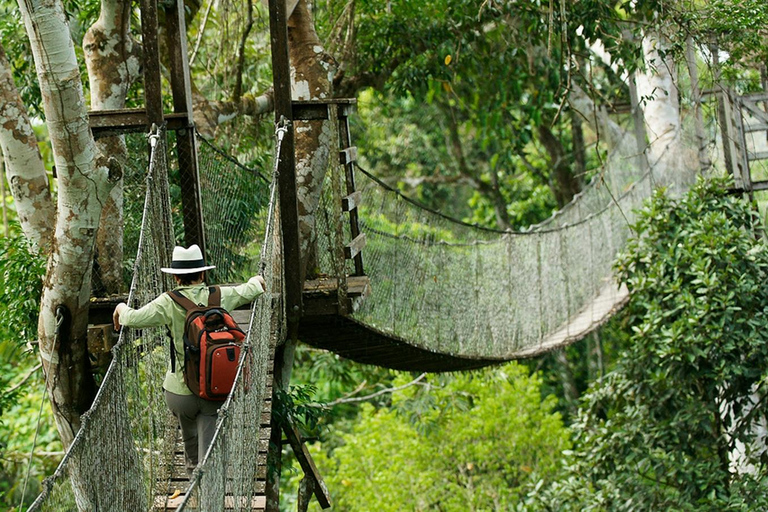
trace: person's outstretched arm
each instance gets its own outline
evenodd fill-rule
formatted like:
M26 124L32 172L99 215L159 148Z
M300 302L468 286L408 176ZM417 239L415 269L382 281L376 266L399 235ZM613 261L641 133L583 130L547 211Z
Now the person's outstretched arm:
M146 305L139 309L134 309L122 302L117 305L113 313L113 322L115 330L119 330L121 326L141 328L146 327L156 327L168 324L172 307L172 300L166 294L162 294Z

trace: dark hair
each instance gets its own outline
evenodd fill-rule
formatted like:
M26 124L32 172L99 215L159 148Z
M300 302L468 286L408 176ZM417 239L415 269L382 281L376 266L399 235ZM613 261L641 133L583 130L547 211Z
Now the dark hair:
M204 271L199 271L201 272L197 272L185 274L176 274L180 285L185 286L191 285L195 282L204 279Z

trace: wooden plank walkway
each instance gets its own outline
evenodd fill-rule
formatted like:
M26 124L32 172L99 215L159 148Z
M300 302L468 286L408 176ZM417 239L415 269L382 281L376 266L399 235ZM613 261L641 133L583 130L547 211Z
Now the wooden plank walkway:
M260 419L258 439L259 444L257 478L254 489L256 493L249 508L242 502L236 504L234 496L224 496L222 512L233 510L249 510L253 512L263 512L266 508L267 455L271 430L272 387L275 347L272 343L270 349L265 400ZM154 506L155 512L166 511L175 511L181 504L185 497L184 493L189 486L189 477L186 470L180 430L177 430L176 445L169 479L158 483L157 489L167 489L169 493L156 496ZM250 310L237 310L232 312L233 316L243 330L247 332L250 316ZM186 510L198 510L188 504Z

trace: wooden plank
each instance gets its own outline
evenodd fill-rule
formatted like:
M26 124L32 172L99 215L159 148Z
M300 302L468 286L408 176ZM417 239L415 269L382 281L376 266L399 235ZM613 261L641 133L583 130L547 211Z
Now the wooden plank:
M752 182L752 190L757 191L759 191L768 190L768 180L754 182ZM741 190L737 190L734 192L742 192Z
M360 191L356 191L348 196L342 199L342 210L348 212L353 210L357 208L361 204L362 200L362 194Z
M357 146L353 146L342 150L340 150L339 154L340 164L344 165L353 163L357 161Z
M312 280L307 280L304 285L304 291L305 297L311 297L320 294L335 294L336 287L338 286L338 282L335 277L329 277L325 276ZM347 276L348 294L351 296L363 294L370 286L370 278L367 276Z
M165 4L167 36L167 41L169 52L170 81L171 85L174 112L193 112L192 103L191 78L189 70L185 15L185 9L183 0L178 0Z
M358 255L366 245L366 235L363 233L361 233L351 242L344 249L346 258L351 259Z
M284 430L296 457L305 475L313 481L314 493L321 507L324 509L331 507L331 499L330 494L306 446L302 441L299 431L290 419L284 425Z
M764 131L768 130L768 124L764 123L761 123L757 124L752 124L744 127L744 131L747 133L755 132Z
M109 110L89 111L89 121L93 135L97 138L121 134L146 132L151 125L148 114L146 109L140 108L136 109L127 109ZM168 130L179 130L191 126L186 112L170 113L163 115Z
M748 152L748 157L750 161L763 160L768 159L768 151L764 151L762 152Z
M756 118L763 123L768 123L768 114L753 101L745 97L740 97L742 108L746 109L748 114Z
M172 499L170 497L160 496L155 496L154 506L156 509L169 511L178 509L183 501L185 496L184 494ZM224 499L224 510L232 510L236 509L241 510L247 503L247 498L241 497L236 501L234 496L226 496ZM251 503L251 509L255 509L260 510L266 507L266 496L253 496Z
M305 100L292 102L292 118L295 120L325 120L329 119L329 105L335 105L339 106L337 116L340 118L347 117L354 109L356 99L352 98L336 98L324 100Z
M768 92L764 92L762 93L752 93L743 95L742 98L747 101L753 102L755 103L768 101Z

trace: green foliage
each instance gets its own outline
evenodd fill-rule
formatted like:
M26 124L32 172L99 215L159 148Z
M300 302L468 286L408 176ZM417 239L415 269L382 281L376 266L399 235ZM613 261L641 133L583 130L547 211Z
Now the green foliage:
M715 0L707 3L702 8L692 13L691 22L700 32L704 37L715 34L715 40L722 48L730 53L730 58L726 65L744 65L752 67L765 62L768 58L768 5L762 0Z
M33 371L37 362L32 354L18 354L13 360L2 359L0 366L0 416L0 499L0 510L10 510L19 505L25 482L24 504L29 505L41 490L42 480L54 471L62 456L62 446L54 425L41 370ZM23 383L13 394L13 400L9 402L2 401L3 391L10 384L17 385ZM34 456L30 459L34 446Z
M755 233L755 214L745 202L725 195L722 181L702 181L682 200L673 200L659 192L641 213L635 228L637 233L616 265L619 275L633 293L627 312L633 337L614 370L585 397L575 426L576 441L565 476L542 493L542 502L561 510L762 510L768 506L762 487L766 478L762 451L756 448L756 425L765 418L765 409L752 406L751 397L765 397L764 380L768 363L768 350L765 315L768 308L768 250ZM736 471L731 461L739 442L747 447L739 467L752 469Z
M527 370L520 365L512 364L500 368L479 372L451 375L434 376L395 395L391 408L377 408L369 404L362 406L359 420L343 438L343 444L329 453L316 450L313 455L333 494L335 511L371 511L371 504L376 504L376 510L508 510L517 501L527 484L552 475L558 468L561 451L569 447L568 433L563 427L559 414L553 413L554 399L541 399L539 377L527 375ZM399 386L410 381L411 377L403 375L393 383Z
M45 387L33 351L24 350L25 344L36 338L40 296L42 288L42 276L44 272L44 259L31 251L28 242L21 235L0 239L0 440L0 505L17 506L28 467L31 474L31 483L27 486L26 499L31 498L40 491L40 480L58 463L58 458L47 455L34 457L30 464L29 457L37 429L38 415L41 402L46 400ZM41 421L36 452L53 452L61 449L48 407Z
M44 275L45 261L41 256L31 252L29 244L22 235L8 238L0 238L0 340L10 341L13 346L20 347L37 337L37 322L42 285L42 276Z

